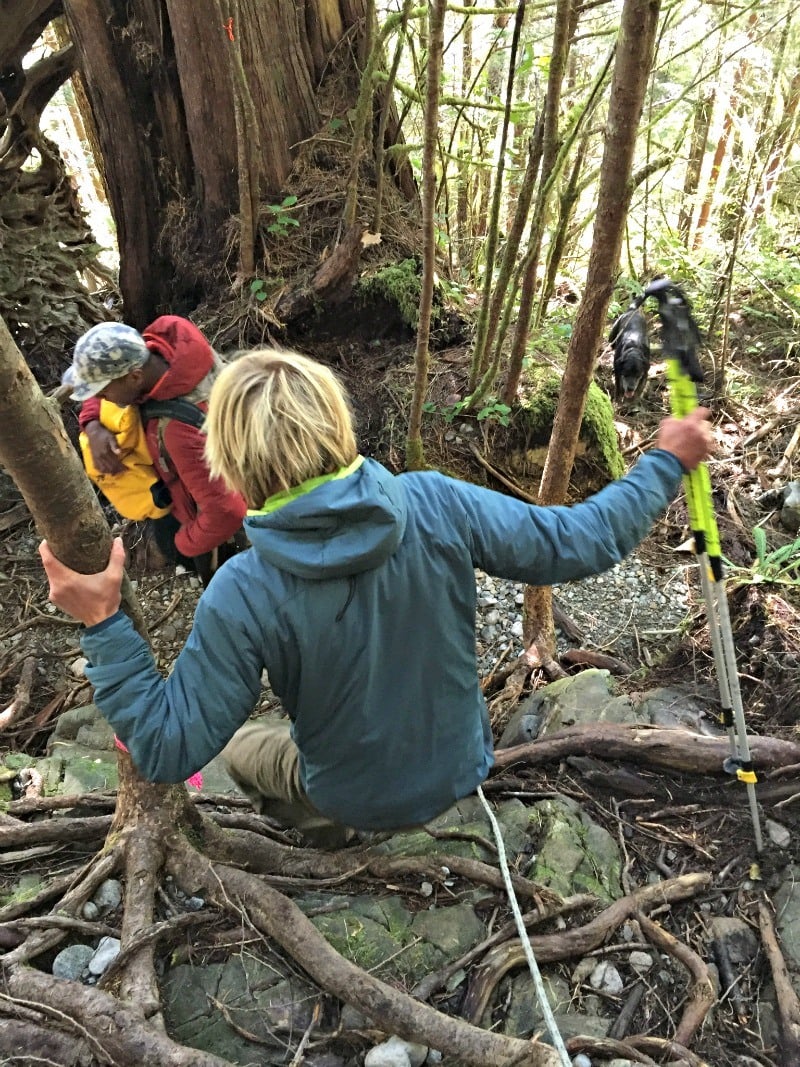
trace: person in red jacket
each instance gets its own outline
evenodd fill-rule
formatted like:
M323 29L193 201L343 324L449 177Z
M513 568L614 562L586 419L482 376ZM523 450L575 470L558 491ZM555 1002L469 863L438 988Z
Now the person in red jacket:
M72 388L72 398L84 402L79 415L80 428L86 433L95 467L103 473L117 473L122 470L116 438L100 421L101 398L123 407L152 400L187 399L205 411L210 390L218 368L218 359L202 332L188 320L177 316L161 316L141 333L131 327L114 321L93 326L76 344L73 361L61 380ZM176 418L154 418L146 422L146 440L156 473L162 484L162 501L171 500L171 514L154 524L158 543L179 561L189 560L206 584L215 568L216 558L230 555L247 511L243 496L226 488L221 479L211 478L204 456L205 432Z

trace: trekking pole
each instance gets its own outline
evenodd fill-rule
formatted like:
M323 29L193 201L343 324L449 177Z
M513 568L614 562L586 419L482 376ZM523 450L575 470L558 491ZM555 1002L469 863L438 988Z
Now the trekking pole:
M726 773L734 774L746 785L757 852L762 850L763 842L755 788L757 779L750 752L736 661L736 655L726 593L720 539L714 511L711 484L707 465L703 462L683 477L695 554L698 559L702 593L706 606L713 657L719 686L721 709L720 718L728 733L731 755L723 762ZM697 356L700 335L683 292L668 279L659 279L646 288L638 303L652 296L657 299L662 327L662 348L667 361L667 373L671 411L677 417L683 417L696 409L698 405L696 385L703 381L703 372Z

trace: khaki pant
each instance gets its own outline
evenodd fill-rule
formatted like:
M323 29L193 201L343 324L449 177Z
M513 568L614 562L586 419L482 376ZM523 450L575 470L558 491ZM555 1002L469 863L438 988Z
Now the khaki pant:
M222 756L231 778L252 802L257 812L272 818L283 825L296 827L313 847L338 849L355 837L354 831L327 818L317 811L310 802L300 782L298 750L290 735L289 724L285 720L264 719L249 722L239 729L223 751Z

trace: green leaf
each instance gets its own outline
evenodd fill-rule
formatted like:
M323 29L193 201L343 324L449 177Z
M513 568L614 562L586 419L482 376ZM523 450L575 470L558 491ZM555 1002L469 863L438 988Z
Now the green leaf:
M298 197L295 195L288 195L283 199L281 206L285 208L290 207L294 205L298 202Z
M755 527L753 530L753 536L755 544L757 558L759 563L763 565L765 560L767 547L766 535L762 527Z
M250 292L255 294L264 289L264 281L260 279L254 279L250 285Z

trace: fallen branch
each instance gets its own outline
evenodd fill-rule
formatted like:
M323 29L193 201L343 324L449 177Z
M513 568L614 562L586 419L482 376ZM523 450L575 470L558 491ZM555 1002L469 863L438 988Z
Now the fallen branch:
M469 448L481 466L486 470L498 481L513 493L517 497L525 502L532 504L538 504L537 498L529 494L506 475L488 462L473 442L469 442Z
M30 513L24 502L20 502L8 510L0 514L0 532L4 532L10 530L26 521L31 519Z

